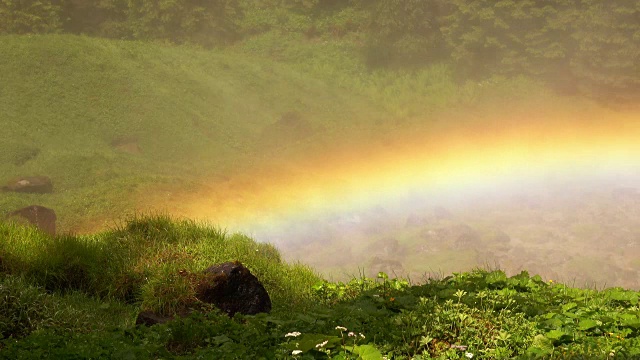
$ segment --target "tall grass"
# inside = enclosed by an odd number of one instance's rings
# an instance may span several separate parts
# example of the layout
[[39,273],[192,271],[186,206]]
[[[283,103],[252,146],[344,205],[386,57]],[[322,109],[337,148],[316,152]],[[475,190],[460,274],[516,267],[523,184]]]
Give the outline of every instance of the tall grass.
[[274,307],[304,306],[311,301],[310,286],[320,279],[310,268],[297,264],[289,265],[282,261],[278,252],[272,245],[257,242],[240,234],[228,235],[216,227],[188,220],[176,220],[166,216],[132,217],[120,228],[94,235],[76,236],[67,235],[50,236],[26,227],[19,227],[14,224],[0,224],[0,232],[8,235],[0,250],[3,267],[8,273],[23,277],[49,291],[80,291],[91,296],[133,303],[140,303],[143,308],[171,315],[197,305],[194,286],[182,273],[197,275],[210,266],[229,261],[239,261],[246,265],[252,273],[258,277],[272,296]]

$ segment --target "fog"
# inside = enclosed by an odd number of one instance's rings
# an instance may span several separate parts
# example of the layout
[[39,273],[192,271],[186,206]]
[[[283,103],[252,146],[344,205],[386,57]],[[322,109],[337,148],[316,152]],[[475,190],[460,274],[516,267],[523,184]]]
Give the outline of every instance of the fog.
[[61,233],[90,233],[112,228],[132,214],[165,214],[199,220],[276,245],[287,260],[306,263],[328,278],[339,280],[382,272],[419,281],[477,268],[501,268],[511,275],[523,271],[579,286],[640,288],[640,81],[637,6],[626,1],[573,5],[563,2],[409,1],[253,1],[208,2],[208,6],[174,0],[161,5],[106,1],[105,5],[78,1],[34,6],[18,5],[0,28],[0,169],[6,190],[28,177],[49,180],[45,196],[5,191],[0,199],[3,215],[36,203],[56,209]]
[[253,175],[260,186],[240,187],[242,202],[225,204],[206,192],[182,214],[222,224],[231,233],[238,231],[261,241],[275,244],[286,260],[310,265],[327,278],[343,281],[359,276],[375,276],[381,271],[393,276],[408,277],[416,283],[474,269],[501,269],[512,275],[523,271],[576,286],[600,288],[614,286],[640,288],[637,259],[640,252],[640,165],[637,161],[635,114],[602,109],[607,114],[592,123],[582,111],[573,114],[582,120],[563,121],[574,128],[568,132],[551,114],[543,119],[533,116],[515,123],[519,131],[506,131],[510,123],[497,120],[509,115],[502,114],[493,116],[502,132],[494,129],[489,136],[466,128],[417,134],[417,146],[407,137],[401,138],[402,146],[390,148],[371,142],[361,144],[362,150],[336,151],[336,156],[325,156],[323,163],[311,156],[305,161],[280,159],[280,170],[270,176],[257,171]]
[[276,220],[274,225],[257,226],[248,230],[257,240],[275,243],[288,260],[299,260],[336,279],[345,280],[363,274],[374,276],[380,271],[399,276],[407,276],[418,282],[430,277],[441,277],[454,272],[468,271],[474,268],[492,269],[501,268],[511,275],[525,270],[545,278],[581,286],[620,286],[638,288],[637,256],[640,250],[639,234],[640,196],[637,177],[618,177],[614,179],[584,179],[559,183],[545,183],[529,189],[504,191],[497,189],[455,196],[434,196],[413,192],[402,199],[378,204],[372,208],[356,209],[347,213],[332,213],[329,209],[323,214],[290,222]]

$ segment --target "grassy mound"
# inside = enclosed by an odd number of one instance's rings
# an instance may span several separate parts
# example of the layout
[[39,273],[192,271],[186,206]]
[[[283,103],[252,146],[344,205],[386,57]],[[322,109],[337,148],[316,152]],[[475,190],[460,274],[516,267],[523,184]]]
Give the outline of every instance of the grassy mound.
[[[0,111],[2,118],[0,137],[0,185],[17,176],[46,175],[54,181],[54,193],[45,195],[5,194],[0,199],[0,211],[4,213],[35,203],[57,210],[60,231],[90,232],[112,226],[114,220],[134,211],[148,212],[148,208],[167,200],[168,194],[178,189],[191,193],[204,183],[219,183],[242,174],[254,174],[259,167],[277,173],[284,170],[274,164],[301,162],[342,147],[364,152],[396,133],[398,138],[426,128],[456,123],[435,115],[446,108],[476,106],[494,109],[488,98],[498,99],[505,104],[512,104],[517,96],[531,97],[541,89],[528,79],[496,79],[482,83],[456,83],[449,67],[443,63],[417,70],[370,70],[354,50],[359,40],[349,38],[327,41],[320,46],[311,40],[266,33],[224,50],[206,50],[128,41],[118,41],[68,35],[24,36],[3,36],[0,45],[0,70],[4,75],[0,90]],[[273,48],[282,49],[277,55]]]
[[[44,36],[3,36],[0,45],[0,72],[5,73],[0,90],[0,112],[3,116],[0,134],[0,184],[16,176],[39,174],[51,177],[54,184],[54,195],[7,194],[0,199],[0,208],[7,211],[35,203],[57,209],[62,231],[105,228],[105,220],[121,218],[124,211],[133,211],[142,198],[151,204],[158,194],[148,188],[193,188],[195,180],[206,175],[209,179],[231,176],[277,155],[273,152],[295,152],[297,134],[282,133],[281,140],[271,130],[290,113],[300,113],[313,133],[308,133],[305,143],[313,143],[316,138],[330,135],[350,124],[338,122],[348,113],[354,122],[374,111],[353,112],[358,97],[346,91],[331,89],[327,84],[290,67],[267,60],[256,61],[240,53],[201,50],[185,47],[165,47],[148,43],[116,41],[66,35]],[[370,102],[359,100],[362,109],[367,109]]]
[[[184,220],[177,221],[158,216],[132,219],[118,229],[90,236],[67,236],[51,237],[31,229],[7,223],[0,225],[0,233],[6,240],[0,250],[3,269],[0,278],[0,359],[59,358],[146,358],[287,359],[295,358],[322,359],[387,359],[543,358],[548,359],[593,358],[632,358],[640,355],[638,301],[640,293],[617,288],[602,290],[580,289],[542,280],[525,272],[508,278],[503,271],[476,270],[416,284],[400,279],[390,279],[382,272],[375,279],[356,278],[347,283],[323,282],[307,268],[282,262],[276,249],[240,235],[229,236],[214,228]],[[272,313],[230,318],[218,312],[201,313],[194,302],[191,285],[178,275],[181,270],[198,271],[211,264],[229,260],[241,260],[262,281],[273,299],[274,307]],[[132,324],[138,310],[149,309],[166,314],[182,311],[186,306],[197,310],[189,316],[151,327],[136,327]]]
[[141,303],[142,308],[166,315],[173,315],[198,304],[195,298],[195,285],[183,273],[198,273],[215,264],[231,261],[246,263],[251,272],[260,279],[269,293],[273,294],[274,307],[286,307],[297,304],[303,304],[310,299],[309,291],[298,291],[294,289],[307,289],[320,279],[310,270],[303,266],[283,263],[277,250],[269,244],[258,243],[242,235],[228,235],[218,229],[186,220],[173,221],[166,216],[131,219],[122,228],[94,235],[78,236],[67,235],[52,237],[29,227],[24,227],[9,223],[0,224],[0,232],[6,240],[0,244],[0,256],[3,270],[7,273],[21,277],[48,291],[78,291],[103,299],[113,299],[127,303]]

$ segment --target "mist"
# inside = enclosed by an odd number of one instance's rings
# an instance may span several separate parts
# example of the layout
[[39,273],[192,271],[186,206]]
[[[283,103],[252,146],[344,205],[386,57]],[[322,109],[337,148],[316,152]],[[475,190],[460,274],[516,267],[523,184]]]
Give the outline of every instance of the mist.
[[[640,147],[637,140],[640,135],[640,44],[637,6],[619,0],[600,5],[551,1],[547,6],[509,1],[414,1],[407,4],[385,1],[237,1],[202,6],[188,1],[163,6],[107,1],[97,5],[76,1],[52,2],[50,9],[12,5],[10,17],[0,18],[0,123],[0,180],[7,190],[0,197],[0,208],[6,217],[24,206],[41,205],[56,210],[59,233],[93,233],[113,228],[132,215],[160,213],[191,218],[274,244],[288,261],[308,264],[323,276],[340,281],[381,272],[418,282],[476,268],[501,269],[512,275],[523,271],[582,287],[622,287],[640,289]],[[26,176],[47,176],[54,185],[46,194],[27,194],[8,190]]]

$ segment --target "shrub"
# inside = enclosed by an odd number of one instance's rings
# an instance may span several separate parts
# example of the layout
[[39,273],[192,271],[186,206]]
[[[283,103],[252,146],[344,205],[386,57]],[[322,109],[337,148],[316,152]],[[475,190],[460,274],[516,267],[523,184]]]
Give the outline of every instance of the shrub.
[[59,1],[53,0],[38,0],[34,1],[24,0],[0,0],[0,34],[24,34],[47,33],[54,33],[62,30],[62,8]]

